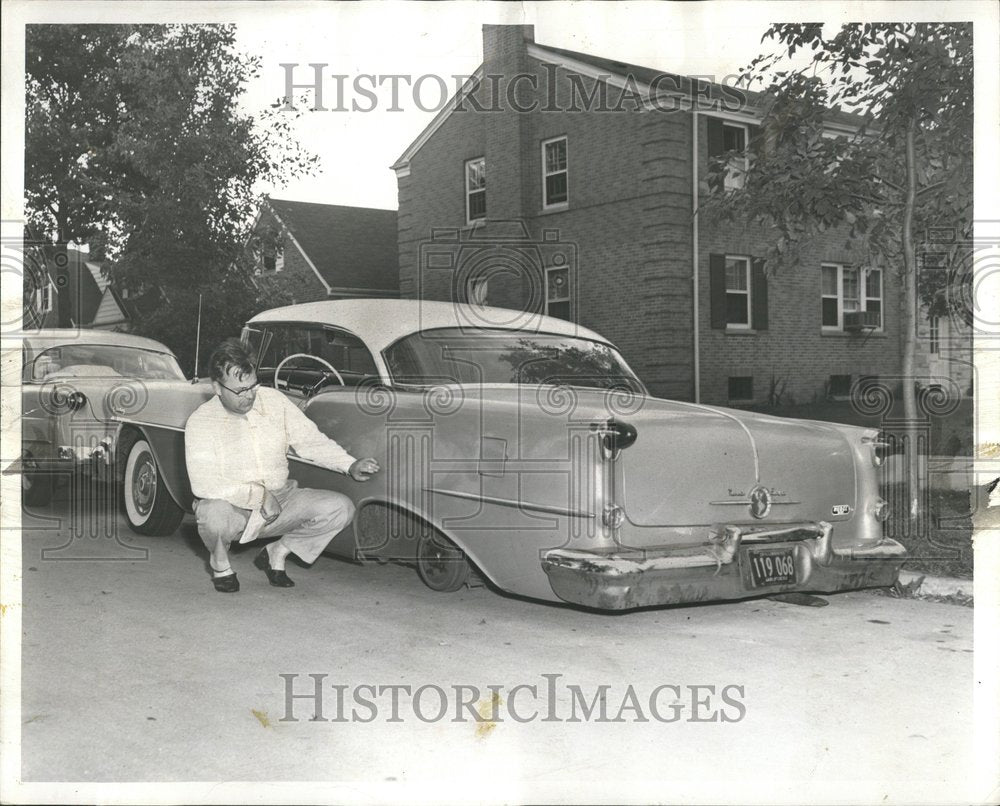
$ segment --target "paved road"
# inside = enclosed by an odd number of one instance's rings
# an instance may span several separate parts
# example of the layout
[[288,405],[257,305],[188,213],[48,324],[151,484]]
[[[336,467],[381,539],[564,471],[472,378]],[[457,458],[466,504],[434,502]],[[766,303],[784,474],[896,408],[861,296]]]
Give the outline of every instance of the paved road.
[[[233,596],[213,591],[192,523],[167,540],[134,537],[119,523],[118,537],[73,537],[69,505],[57,502],[45,521],[28,519],[23,540],[22,774],[25,781],[314,781],[320,800],[354,800],[368,781],[384,801],[421,788],[429,801],[587,799],[883,802],[979,799],[969,791],[971,754],[972,611],[963,607],[852,593],[829,597],[829,607],[810,608],[764,600],[606,615],[523,601],[483,588],[439,595],[422,586],[413,570],[395,566],[358,566],[323,557],[310,569],[288,566],[296,588],[275,590],[251,564],[254,549],[233,556],[244,590]],[[298,694],[314,692],[312,673],[322,682],[322,721],[314,721],[315,699],[286,700],[287,678]],[[257,787],[257,797],[291,798],[287,788]],[[397,720],[393,721],[392,688],[364,689],[397,685]],[[225,798],[226,789],[211,789],[206,796]],[[496,719],[476,722],[474,711]],[[607,721],[600,721],[602,691]]]

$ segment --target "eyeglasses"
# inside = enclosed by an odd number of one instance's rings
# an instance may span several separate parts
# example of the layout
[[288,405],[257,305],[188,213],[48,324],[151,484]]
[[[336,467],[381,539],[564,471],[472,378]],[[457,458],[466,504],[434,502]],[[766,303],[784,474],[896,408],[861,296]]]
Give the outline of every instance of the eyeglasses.
[[257,389],[261,384],[259,381],[243,389],[235,390],[237,389],[231,389],[220,382],[216,381],[222,388],[237,396],[242,396],[247,395]]

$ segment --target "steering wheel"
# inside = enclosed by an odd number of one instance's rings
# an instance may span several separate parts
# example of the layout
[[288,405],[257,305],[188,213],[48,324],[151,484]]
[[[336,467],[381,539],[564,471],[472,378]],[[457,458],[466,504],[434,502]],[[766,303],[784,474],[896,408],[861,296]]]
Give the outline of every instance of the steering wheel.
[[[341,386],[346,386],[343,378],[339,372],[329,363],[326,360],[314,355],[303,353],[296,353],[286,357],[279,362],[274,372],[273,385],[275,389],[279,388],[278,383],[280,371],[285,364],[292,359],[297,358],[306,358],[311,359],[325,366],[336,378]],[[317,384],[310,393],[315,392],[320,384]]]

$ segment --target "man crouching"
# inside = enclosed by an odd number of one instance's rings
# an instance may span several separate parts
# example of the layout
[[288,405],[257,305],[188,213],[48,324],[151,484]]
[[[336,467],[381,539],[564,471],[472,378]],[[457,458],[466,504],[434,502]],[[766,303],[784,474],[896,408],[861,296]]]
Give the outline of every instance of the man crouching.
[[350,476],[357,481],[367,481],[380,467],[374,458],[355,459],[321,431],[278,390],[260,386],[249,352],[236,338],[219,345],[209,360],[209,373],[216,396],[201,406],[187,420],[185,435],[186,463],[192,491],[199,534],[210,554],[215,590],[226,593],[239,591],[239,581],[229,562],[228,548],[232,541],[281,536],[260,550],[253,563],[265,572],[272,587],[290,587],[295,584],[284,571],[287,554],[294,553],[306,563],[312,563],[335,535],[351,522],[355,508],[348,496],[332,491],[300,488],[289,477],[287,453],[291,446],[298,456]]

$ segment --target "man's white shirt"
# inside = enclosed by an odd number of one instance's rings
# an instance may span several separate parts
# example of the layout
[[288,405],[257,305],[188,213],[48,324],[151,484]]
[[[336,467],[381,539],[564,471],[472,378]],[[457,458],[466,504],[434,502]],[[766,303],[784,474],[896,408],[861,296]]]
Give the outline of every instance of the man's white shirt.
[[276,491],[288,480],[287,449],[293,448],[296,455],[341,473],[347,473],[355,459],[337,443],[327,437],[282,393],[274,389],[260,387],[253,406],[244,416],[226,410],[217,396],[199,407],[188,419],[185,432],[186,465],[193,494],[200,499],[224,499],[238,508],[255,509],[260,508],[265,490]]

